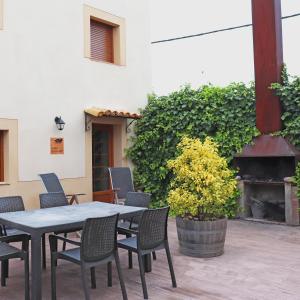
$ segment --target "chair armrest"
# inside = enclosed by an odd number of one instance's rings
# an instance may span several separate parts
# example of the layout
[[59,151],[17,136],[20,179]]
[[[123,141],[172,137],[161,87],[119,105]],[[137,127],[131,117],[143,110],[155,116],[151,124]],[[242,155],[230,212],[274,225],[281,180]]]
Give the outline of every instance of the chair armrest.
[[74,245],[79,246],[81,245],[81,242],[74,241],[57,235],[50,235],[49,238],[49,240],[51,252],[57,252],[57,241],[60,240]]
[[138,234],[138,230],[136,230],[128,228],[117,228],[117,230],[123,233],[133,234],[136,235]]
[[71,205],[75,202],[77,204],[79,204],[77,196],[82,196],[87,194],[84,193],[76,193],[72,194],[67,194],[66,197],[70,199],[70,200],[69,204]]
[[0,237],[5,235],[4,228],[0,223]]
[[0,236],[0,242],[9,242],[9,237],[7,236]]
[[77,241],[71,240],[70,239],[60,236],[56,235],[52,235],[50,236],[54,236],[55,239],[59,240],[75,245],[80,246],[81,244],[82,243]]
[[75,193],[71,194],[66,194],[66,197],[80,196],[87,195],[84,193]]
[[112,191],[113,191],[114,199],[114,203],[117,204],[118,204],[118,193],[116,192],[120,191],[120,188],[113,188]]
[[0,236],[0,242],[9,242],[7,243],[14,242],[19,242],[20,240],[25,241],[29,241],[30,239],[30,235],[24,234],[19,234],[21,235],[9,236]]

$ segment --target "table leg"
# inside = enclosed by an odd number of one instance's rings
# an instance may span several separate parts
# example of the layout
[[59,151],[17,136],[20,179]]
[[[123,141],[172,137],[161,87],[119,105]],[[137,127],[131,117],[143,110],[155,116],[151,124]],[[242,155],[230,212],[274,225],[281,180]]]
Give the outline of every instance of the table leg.
[[147,271],[147,273],[152,271],[152,265],[151,254],[148,254],[143,256],[144,264],[144,269],[146,273]]
[[40,233],[36,233],[31,235],[31,291],[32,295],[31,299],[34,300],[41,300],[42,298],[42,282],[41,277],[42,273],[41,254],[41,240],[42,234]]

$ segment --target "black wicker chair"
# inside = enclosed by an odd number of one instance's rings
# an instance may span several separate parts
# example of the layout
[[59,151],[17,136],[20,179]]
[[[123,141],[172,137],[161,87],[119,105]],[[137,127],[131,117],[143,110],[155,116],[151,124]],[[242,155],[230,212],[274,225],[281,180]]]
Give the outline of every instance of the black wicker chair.
[[[150,203],[151,199],[151,194],[147,193],[137,192],[128,192],[125,200],[124,205],[140,207],[149,208]],[[141,213],[140,216],[137,216],[129,218],[125,218],[121,221],[118,222],[118,233],[124,235],[128,238],[135,234],[138,229],[138,225],[141,217]],[[129,267],[131,270],[132,266],[132,255],[131,251],[128,251],[128,261]],[[153,255],[153,259],[156,260],[156,253],[154,252],[151,254]]]
[[[131,206],[149,208],[151,197],[151,195],[147,193],[137,192],[128,192],[125,200],[124,205],[129,206]],[[136,230],[138,229],[138,225],[141,215],[129,218],[125,218],[121,221],[118,222],[118,233],[121,234],[127,235],[132,233],[132,230]]]
[[108,168],[109,174],[110,176],[111,186],[114,193],[114,199],[115,203],[118,203],[123,204],[126,198],[127,193],[130,192],[134,192],[134,188],[131,171],[130,168],[126,167],[115,167],[111,168]]
[[[50,193],[64,193],[64,191],[59,179],[55,173],[46,173],[44,174],[39,174],[45,187],[47,192]],[[78,204],[78,196],[85,195],[84,193],[75,193],[73,194],[66,194],[65,196],[70,199],[69,202],[71,205],[74,202]]]
[[[8,227],[0,224],[0,237],[5,237],[6,242],[8,243],[17,242],[21,242],[22,244],[22,250],[27,251],[28,251],[28,244],[27,240],[30,239],[30,235],[20,230],[13,228]],[[0,197],[0,213],[12,212],[17,211],[24,211],[25,209],[23,201],[21,196],[8,196],[6,197]],[[6,278],[9,276],[9,264],[8,260],[6,261],[2,261],[2,269],[4,273]]]
[[[39,195],[40,201],[40,208],[42,209],[54,207],[65,206],[69,205],[69,203],[64,193],[62,192],[54,192],[50,193],[44,193]],[[43,234],[42,237],[42,246],[43,258],[42,265],[43,263],[43,268],[46,269],[46,245],[45,234]],[[67,234],[73,232],[80,230],[81,230],[81,228],[77,228],[73,230],[64,231],[54,232],[54,234],[64,234],[64,237],[67,237]],[[63,242],[63,250],[67,249],[66,248],[66,244],[67,243]]]
[[[95,267],[101,264],[107,264],[108,276],[108,286],[112,286],[112,261],[115,260],[118,272],[123,298],[123,299],[127,300],[127,295],[123,279],[119,258],[117,244],[117,228],[118,214],[112,216],[97,218],[91,218],[86,220],[81,237],[81,242],[72,241],[60,236],[50,235],[49,238],[51,250],[51,276],[52,300],[56,300],[56,265],[58,259],[68,260],[81,266],[81,274],[85,297],[86,300],[90,300],[86,275],[86,270],[91,270],[91,276],[92,288],[96,288]],[[80,247],[78,247],[57,253],[57,240],[62,240]]]
[[170,252],[169,248],[167,232],[167,227],[169,207],[164,208],[145,210],[142,215],[141,219],[139,223],[139,229],[136,236],[124,239],[118,241],[118,247],[137,253],[138,257],[140,273],[143,291],[144,298],[148,300],[148,295],[146,283],[145,278],[145,274],[143,262],[143,256],[149,254],[154,251],[165,249],[168,261],[172,282],[173,287],[177,286]]
[[9,259],[17,258],[21,258],[24,262],[25,274],[25,300],[29,300],[30,299],[29,292],[29,261],[28,252],[29,236],[22,241],[26,244],[24,248],[28,250],[20,250],[8,244],[7,242],[11,242],[10,241],[9,237],[0,237],[0,250],[1,272],[1,285],[2,287],[6,286],[6,268],[5,264],[7,263]]

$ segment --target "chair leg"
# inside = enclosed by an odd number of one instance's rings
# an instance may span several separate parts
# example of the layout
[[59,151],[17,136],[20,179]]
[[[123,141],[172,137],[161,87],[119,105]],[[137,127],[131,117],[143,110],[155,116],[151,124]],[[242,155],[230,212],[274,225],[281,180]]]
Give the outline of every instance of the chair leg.
[[[133,268],[132,257],[132,251],[128,251],[128,263],[129,269],[132,269]],[[127,233],[126,236],[126,238],[130,238],[132,235]]]
[[156,260],[157,259],[156,254],[156,252],[154,250],[152,253],[153,260]]
[[142,256],[140,252],[138,252],[138,258],[140,274],[142,284],[144,299],[148,299],[148,295],[146,283],[145,278],[145,274],[143,260]]
[[126,290],[124,281],[122,271],[121,269],[119,256],[117,251],[116,250],[115,256],[115,260],[118,273],[120,284],[122,292],[123,300],[127,300],[128,299]]
[[2,287],[6,286],[6,278],[5,267],[6,261],[1,261],[1,285]]
[[[29,250],[29,239],[26,238],[22,240],[22,249],[24,252],[28,252]],[[23,260],[23,258],[20,259]]]
[[29,276],[29,257],[28,252],[26,252],[24,260],[24,264],[25,280],[25,300],[29,300],[30,298],[30,293]]
[[96,289],[96,276],[95,267],[93,267],[90,269],[91,273],[91,287],[92,289]]
[[[21,248],[23,251],[27,251],[26,248],[25,240],[24,239],[21,243]],[[23,256],[22,258],[21,256],[21,260],[24,260]]]
[[56,271],[57,261],[56,257],[52,254],[51,255],[51,298],[52,300],[56,300]]
[[84,291],[85,299],[86,300],[90,300],[89,292],[88,287],[88,283],[86,275],[86,271],[84,267],[82,265],[81,268],[81,277]]
[[3,265],[4,269],[4,274],[5,278],[8,278],[9,276],[9,260],[5,260]]
[[168,261],[169,268],[171,276],[172,281],[172,285],[175,289],[177,286],[177,285],[174,271],[173,266],[171,255],[169,248],[169,245],[167,241],[165,244],[165,248]]
[[42,236],[42,263],[43,269],[46,269],[46,238],[44,233]]
[[[65,251],[66,249],[66,243],[64,240],[63,245],[63,246],[62,250]],[[64,237],[67,238],[67,233],[64,233]]]
[[129,269],[132,269],[133,268],[132,255],[132,251],[128,251],[128,261]]
[[112,287],[112,262],[108,262],[107,265],[107,281],[108,287]]

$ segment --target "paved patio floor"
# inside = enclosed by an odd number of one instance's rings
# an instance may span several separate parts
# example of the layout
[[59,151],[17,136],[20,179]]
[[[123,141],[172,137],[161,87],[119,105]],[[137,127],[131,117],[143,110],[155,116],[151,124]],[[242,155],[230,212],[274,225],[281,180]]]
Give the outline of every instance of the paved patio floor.
[[[177,279],[178,288],[172,289],[166,258],[163,251],[157,252],[157,260],[153,265],[153,272],[146,275],[149,295],[150,299],[166,299],[170,300],[195,299],[223,300],[228,299],[247,300],[296,300],[300,299],[300,228],[276,225],[262,224],[243,221],[229,221],[225,254],[219,257],[210,259],[197,259],[184,256],[179,253],[174,219],[169,222],[169,235]],[[70,300],[83,299],[83,295],[81,285],[78,266],[67,262],[60,262],[58,268],[58,286],[57,291],[58,299]],[[10,270],[10,277],[5,288],[0,288],[0,300],[18,300],[23,299],[23,265],[19,260],[11,261]],[[121,299],[121,293],[115,267],[113,271],[113,288],[106,287],[106,273],[104,265],[97,270],[97,290],[91,290],[91,299],[101,299],[110,300]],[[121,260],[129,299],[143,299],[136,257],[134,257],[134,266],[132,270],[127,269],[127,255],[125,251],[120,251]],[[50,267],[43,274],[43,299],[50,299]]]

